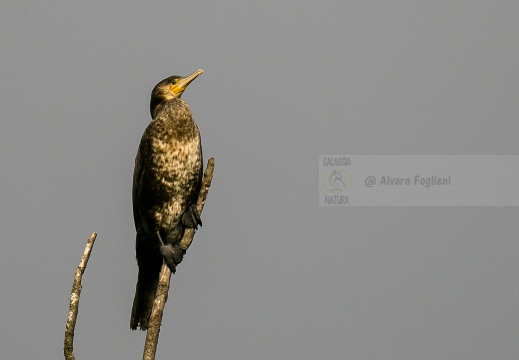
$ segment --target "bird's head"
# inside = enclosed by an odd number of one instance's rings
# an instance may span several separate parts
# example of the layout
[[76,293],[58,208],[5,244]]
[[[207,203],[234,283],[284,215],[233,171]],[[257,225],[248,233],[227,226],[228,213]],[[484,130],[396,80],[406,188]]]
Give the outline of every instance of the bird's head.
[[199,69],[190,75],[185,77],[175,76],[171,76],[163,80],[156,85],[152,91],[150,105],[150,110],[152,118],[154,118],[159,109],[162,107],[165,102],[172,100],[176,98],[180,98],[182,94],[189,84],[197,77],[203,73],[203,69]]

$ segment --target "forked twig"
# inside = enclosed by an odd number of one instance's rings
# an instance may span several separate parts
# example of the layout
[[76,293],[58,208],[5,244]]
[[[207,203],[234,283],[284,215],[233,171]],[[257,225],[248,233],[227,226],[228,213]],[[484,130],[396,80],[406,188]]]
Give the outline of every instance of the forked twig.
[[[66,360],[76,360],[73,351],[73,345],[74,333],[78,312],[79,302],[82,286],[81,284],[82,276],[86,268],[97,235],[94,231],[88,240],[80,263],[75,273],[70,299],[69,313],[66,325],[64,344],[64,355]],[[164,306],[167,300],[171,273],[167,266],[163,265],[160,273],[158,286],[149,322],[143,356],[143,360],[154,360],[157,346]],[[210,158],[207,164],[197,204],[198,213],[201,214],[206,200],[209,188],[211,184],[214,168],[214,158]],[[186,251],[191,244],[195,233],[195,229],[186,229],[179,245]]]

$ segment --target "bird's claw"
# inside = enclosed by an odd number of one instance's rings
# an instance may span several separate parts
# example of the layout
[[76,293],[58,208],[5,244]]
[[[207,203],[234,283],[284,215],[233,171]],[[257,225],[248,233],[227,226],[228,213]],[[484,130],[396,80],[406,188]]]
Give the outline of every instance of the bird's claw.
[[158,238],[160,244],[159,246],[159,250],[166,264],[170,270],[174,274],[176,271],[176,267],[183,259],[184,253],[185,255],[185,250],[178,245],[174,246],[164,243],[159,231],[156,234]]
[[182,223],[183,223],[185,227],[190,228],[198,229],[198,225],[202,226],[202,224],[201,219],[196,206],[195,204],[191,204],[186,210],[183,215],[182,218]]
[[186,251],[178,246],[174,246],[167,244],[166,245],[162,244],[160,247],[160,252],[163,258],[173,275],[176,271],[176,267],[182,260]]

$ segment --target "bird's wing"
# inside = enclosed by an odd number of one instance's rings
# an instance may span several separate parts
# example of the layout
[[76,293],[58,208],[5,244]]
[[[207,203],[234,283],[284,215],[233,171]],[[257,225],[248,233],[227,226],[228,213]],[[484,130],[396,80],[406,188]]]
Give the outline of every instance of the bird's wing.
[[149,158],[150,148],[150,144],[148,136],[145,132],[141,140],[139,147],[138,152],[135,159],[135,164],[133,178],[132,198],[134,219],[136,230],[138,230],[141,221],[141,217],[139,209],[139,201],[144,181],[146,169],[148,168],[147,163]]

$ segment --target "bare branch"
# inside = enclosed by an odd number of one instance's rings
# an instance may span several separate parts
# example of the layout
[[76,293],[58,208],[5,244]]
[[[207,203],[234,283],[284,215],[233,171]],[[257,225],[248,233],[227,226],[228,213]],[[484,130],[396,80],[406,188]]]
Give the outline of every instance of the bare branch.
[[[163,264],[159,277],[159,282],[149,321],[143,356],[143,360],[154,360],[156,351],[164,307],[167,300],[171,273],[167,266]],[[197,211],[201,215],[213,176],[214,164],[214,158],[209,158],[203,180],[202,185],[197,203]],[[189,228],[185,230],[184,235],[179,245],[185,250],[190,246],[196,230]]]
[[80,263],[75,273],[70,299],[69,313],[66,325],[64,344],[64,355],[66,360],[75,360],[75,357],[73,353],[73,344],[74,332],[78,311],[79,301],[82,287],[81,282],[82,276],[86,268],[97,234],[95,231],[88,240]]

